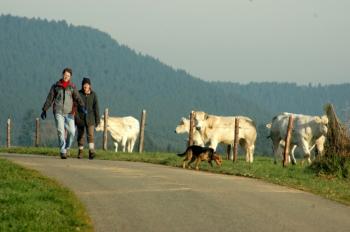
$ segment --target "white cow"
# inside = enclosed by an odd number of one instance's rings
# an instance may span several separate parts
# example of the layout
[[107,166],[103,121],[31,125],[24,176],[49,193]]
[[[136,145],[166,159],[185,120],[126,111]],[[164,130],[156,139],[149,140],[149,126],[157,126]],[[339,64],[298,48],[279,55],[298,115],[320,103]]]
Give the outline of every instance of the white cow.
[[[315,144],[312,145],[309,150],[310,150],[310,154],[314,149],[314,155],[315,157],[319,155],[322,156],[324,152],[324,146],[326,139],[326,137],[322,135],[322,136],[315,141]],[[292,164],[296,164],[295,151],[297,147],[297,145],[292,145],[292,149],[291,147],[290,152],[288,159],[288,162],[291,162]],[[277,156],[281,158],[283,157],[283,154],[285,146],[285,140],[281,140],[280,142],[280,146],[277,149]],[[267,128],[270,128],[271,124],[266,124]],[[276,164],[276,160],[275,158],[275,162]]]
[[[189,133],[190,129],[190,120],[183,117],[182,117],[179,124],[177,126],[175,130],[175,133],[178,134]],[[193,141],[194,145],[198,145],[204,147],[205,145],[205,143],[202,138],[200,133],[194,128],[193,137]]]
[[218,144],[222,143],[230,145],[234,143],[235,127],[235,117],[239,118],[239,143],[246,152],[246,161],[252,163],[253,161],[253,156],[255,147],[255,143],[257,135],[255,123],[250,118],[242,116],[228,117],[217,116],[213,115],[209,115],[204,112],[195,112],[195,122],[196,128],[200,133],[203,140],[209,142],[209,146],[215,150]]
[[[295,147],[298,146],[301,148],[304,154],[304,158],[311,164],[311,150],[315,144],[318,151],[322,154],[324,149],[324,144],[328,128],[327,129],[328,120],[327,116],[313,116],[298,114],[293,114],[293,128],[291,138],[292,154],[292,162],[295,162],[294,151]],[[291,114],[286,112],[278,115],[273,118],[271,124],[270,133],[270,137],[272,141],[275,160],[276,164],[280,151],[281,143],[283,147],[284,140],[286,136],[289,118]]]
[[[137,140],[140,129],[139,121],[135,118],[131,116],[126,116],[128,117],[108,117],[108,120],[107,131],[109,131],[114,142],[115,148],[115,152],[119,151],[118,150],[118,144],[121,144],[122,148],[122,151],[125,152],[127,146],[127,152],[132,152],[136,141]],[[103,131],[104,125],[104,119],[102,118],[98,127],[96,127],[96,131]]]

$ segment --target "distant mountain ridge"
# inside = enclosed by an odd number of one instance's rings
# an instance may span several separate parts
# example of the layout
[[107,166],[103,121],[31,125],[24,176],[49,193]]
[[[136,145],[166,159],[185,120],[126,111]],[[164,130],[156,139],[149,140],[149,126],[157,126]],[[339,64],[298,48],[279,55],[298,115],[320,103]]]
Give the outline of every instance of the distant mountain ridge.
[[[38,115],[51,85],[60,78],[62,69],[67,66],[73,68],[73,81],[79,88],[83,76],[91,77],[93,87],[98,95],[102,112],[104,108],[109,108],[110,115],[115,116],[131,115],[140,118],[142,109],[147,109],[146,136],[145,150],[151,151],[178,151],[185,148],[184,136],[175,135],[174,130],[181,117],[189,114],[191,110],[201,110],[218,115],[245,115],[255,120],[259,130],[258,152],[263,153],[270,149],[270,145],[265,138],[264,126],[276,113],[284,111],[313,114],[321,114],[323,105],[330,101],[334,103],[337,109],[345,109],[349,106],[350,92],[349,84],[314,87],[282,83],[254,83],[243,85],[234,83],[212,82],[207,82],[192,76],[182,70],[176,70],[147,55],[142,55],[127,47],[118,43],[107,34],[98,30],[83,26],[72,26],[63,21],[51,21],[2,15],[0,19],[0,81],[0,106],[2,110],[0,117],[0,127],[4,128],[7,117],[14,118],[14,133],[18,134],[23,126],[24,119],[30,110],[34,110],[34,114]],[[0,135],[1,143],[4,144],[4,136]],[[14,134],[14,143],[18,142]]]

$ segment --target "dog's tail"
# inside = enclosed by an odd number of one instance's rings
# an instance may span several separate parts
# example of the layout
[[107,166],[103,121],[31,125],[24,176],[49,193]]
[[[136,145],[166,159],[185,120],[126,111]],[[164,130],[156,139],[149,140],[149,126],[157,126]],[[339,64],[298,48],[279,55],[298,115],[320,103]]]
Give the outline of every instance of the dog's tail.
[[177,156],[182,157],[186,155],[186,150],[184,153],[178,154],[177,155]]

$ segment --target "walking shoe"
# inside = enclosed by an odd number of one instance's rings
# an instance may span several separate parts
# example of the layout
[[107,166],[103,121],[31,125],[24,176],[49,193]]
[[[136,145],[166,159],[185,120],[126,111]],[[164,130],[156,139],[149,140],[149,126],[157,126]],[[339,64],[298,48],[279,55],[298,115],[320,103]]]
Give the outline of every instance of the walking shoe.
[[93,150],[89,150],[89,158],[90,160],[94,159],[95,155],[95,152]]
[[78,154],[77,158],[79,159],[83,158],[83,151],[84,150],[80,149],[78,150]]
[[62,159],[66,159],[67,157],[65,153],[60,153],[61,160]]

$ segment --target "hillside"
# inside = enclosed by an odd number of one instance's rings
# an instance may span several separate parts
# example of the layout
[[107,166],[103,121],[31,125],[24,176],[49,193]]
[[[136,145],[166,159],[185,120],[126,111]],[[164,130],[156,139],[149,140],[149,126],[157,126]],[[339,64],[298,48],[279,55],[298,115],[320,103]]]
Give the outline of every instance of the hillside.
[[[219,115],[244,115],[255,119],[258,129],[257,153],[269,154],[271,145],[266,138],[265,124],[276,114],[283,111],[308,114],[323,114],[323,105],[329,102],[333,103],[342,120],[349,121],[350,105],[350,84],[335,85],[299,86],[293,83],[255,83],[245,84],[217,82],[207,82],[192,76],[182,70],[177,70],[150,56],[138,53],[124,45],[122,45],[105,33],[92,28],[81,26],[73,26],[63,21],[50,21],[38,19],[32,19],[2,15],[0,19],[0,97],[0,126],[3,131],[0,135],[0,143],[5,144],[5,124],[8,117],[12,117],[14,126],[13,145],[31,145],[34,119],[40,115],[42,105],[51,85],[60,78],[62,69],[68,66],[73,68],[73,81],[80,89],[80,82],[85,75],[91,77],[93,88],[98,94],[102,113],[104,108],[108,107],[111,116],[123,116],[130,115],[139,118],[143,108],[147,110],[145,149],[149,151],[179,151],[185,149],[184,137],[175,134],[174,130],[181,117],[188,115],[191,110],[202,110]],[[42,122],[43,144],[49,146],[55,145],[57,140],[52,117],[50,112],[48,120]],[[97,134],[97,145],[101,143],[101,135]]]
[[[146,150],[182,150],[184,146],[184,136],[175,135],[174,130],[181,117],[188,115],[192,109],[201,110],[220,115],[233,115],[237,114],[246,115],[258,120],[264,121],[270,117],[269,113],[262,108],[232,92],[224,92],[220,88],[209,83],[193,77],[182,70],[176,70],[147,55],[140,54],[125,46],[121,45],[107,34],[92,28],[70,25],[63,21],[52,21],[15,17],[6,15],[0,17],[0,72],[0,95],[1,99],[0,106],[2,112],[0,117],[1,127],[4,128],[7,117],[12,117],[14,126],[14,144],[22,145],[31,143],[30,135],[23,139],[19,140],[18,135],[23,128],[22,122],[39,115],[44,101],[51,85],[60,78],[61,71],[65,66],[73,67],[73,81],[79,88],[82,76],[91,76],[93,88],[98,94],[102,112],[104,108],[108,107],[111,116],[117,116],[132,115],[139,118],[142,109],[146,109],[148,114],[146,132]],[[45,134],[54,140],[56,132],[52,129]],[[1,136],[3,145],[5,136]],[[54,144],[55,141],[47,144]]]

